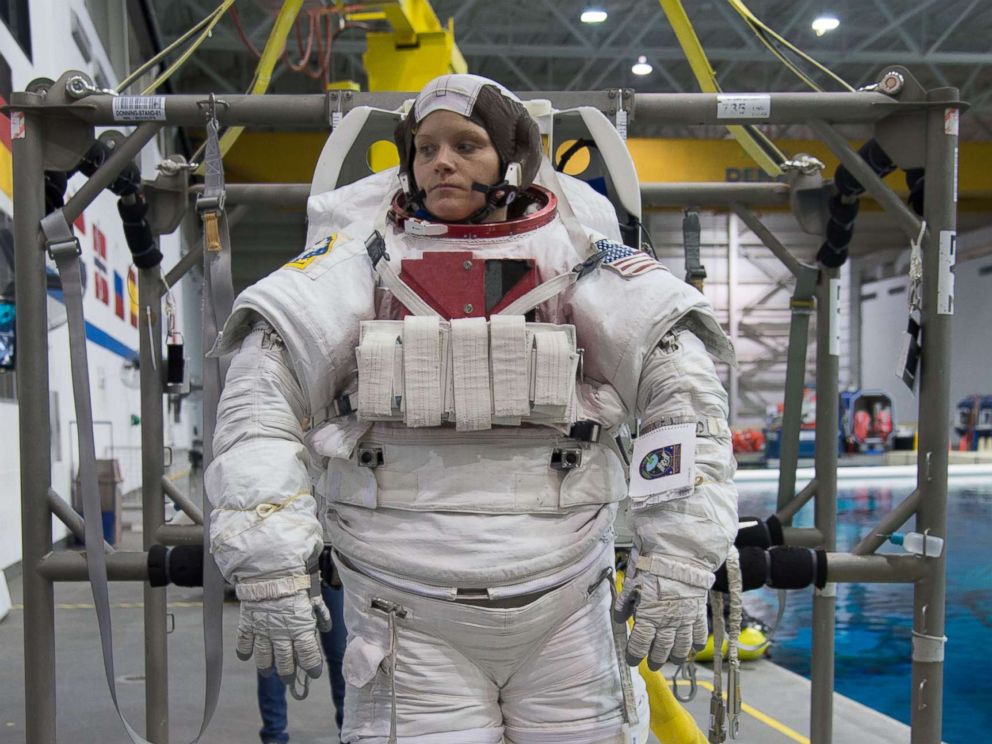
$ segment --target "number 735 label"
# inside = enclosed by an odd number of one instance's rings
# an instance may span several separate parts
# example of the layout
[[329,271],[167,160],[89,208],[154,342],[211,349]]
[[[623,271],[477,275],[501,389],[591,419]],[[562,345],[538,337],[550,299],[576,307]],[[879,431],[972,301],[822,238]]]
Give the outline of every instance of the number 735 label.
[[767,119],[770,115],[770,96],[766,94],[742,94],[726,95],[720,94],[718,98],[718,105],[717,116],[721,119],[727,118],[734,119]]

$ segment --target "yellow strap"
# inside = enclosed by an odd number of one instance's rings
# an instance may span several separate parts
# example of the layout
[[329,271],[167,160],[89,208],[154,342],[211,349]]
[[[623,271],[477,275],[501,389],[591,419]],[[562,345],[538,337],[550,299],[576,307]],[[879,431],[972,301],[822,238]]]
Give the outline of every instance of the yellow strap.
[[[287,38],[293,27],[305,0],[285,0],[272,29],[257,65],[252,84],[248,92],[253,95],[265,93],[270,85],[273,70],[284,50]],[[219,145],[222,158],[230,150],[245,128],[237,126],[228,128],[221,137]]]
[[223,16],[227,9],[233,4],[234,0],[225,0],[214,12],[210,17],[209,23],[193,44],[171,65],[143,91],[140,95],[148,95],[158,88],[162,83],[170,77],[173,72],[183,65],[196,50],[210,35],[213,29]]
[[[708,93],[717,93],[721,92],[715,73],[707,58],[699,40],[680,0],[659,0],[702,91]],[[728,125],[727,129],[751,158],[769,175],[774,177],[783,174],[779,164],[788,158],[760,131],[752,127],[745,127],[741,125]]]
[[809,86],[815,90],[820,91],[819,87],[795,65],[781,54],[767,38],[770,37],[809,64],[820,70],[848,91],[853,93],[855,89],[840,77],[808,55],[776,32],[753,14],[742,0],[728,0],[731,7],[745,20],[765,46],[792,71]]

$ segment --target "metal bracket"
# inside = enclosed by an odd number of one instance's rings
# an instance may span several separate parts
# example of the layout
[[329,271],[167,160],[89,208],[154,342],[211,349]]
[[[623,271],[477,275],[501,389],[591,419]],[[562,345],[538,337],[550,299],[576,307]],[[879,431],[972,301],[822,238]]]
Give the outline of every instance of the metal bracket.
[[143,181],[143,190],[149,209],[146,219],[153,235],[167,235],[175,231],[181,223],[188,206],[189,167],[182,155],[174,154],[160,164],[159,174],[153,181]]
[[[884,118],[875,125],[875,139],[890,158],[902,169],[920,168],[924,166],[927,130],[927,114],[924,109],[910,112],[897,113]],[[877,90],[898,99],[902,103],[925,102],[927,98],[926,90],[906,67],[895,65],[886,68],[880,76]]]
[[31,86],[32,92],[44,94],[45,115],[39,118],[45,144],[44,151],[44,170],[68,171],[74,168],[89,149],[95,137],[95,128],[71,113],[60,111],[54,107],[76,105],[77,98],[70,95],[68,91],[69,80],[76,79],[85,82],[90,80],[86,74],[79,71],[71,70],[64,73],[55,83],[45,78],[32,81]]

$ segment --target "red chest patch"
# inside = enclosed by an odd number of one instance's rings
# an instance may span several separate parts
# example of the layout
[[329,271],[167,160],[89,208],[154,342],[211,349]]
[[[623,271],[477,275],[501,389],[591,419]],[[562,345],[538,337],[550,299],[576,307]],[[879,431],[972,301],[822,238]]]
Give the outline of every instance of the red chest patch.
[[419,259],[402,259],[400,278],[446,320],[469,317],[489,317],[539,284],[538,272],[534,261],[529,259],[480,259],[469,251],[424,252]]

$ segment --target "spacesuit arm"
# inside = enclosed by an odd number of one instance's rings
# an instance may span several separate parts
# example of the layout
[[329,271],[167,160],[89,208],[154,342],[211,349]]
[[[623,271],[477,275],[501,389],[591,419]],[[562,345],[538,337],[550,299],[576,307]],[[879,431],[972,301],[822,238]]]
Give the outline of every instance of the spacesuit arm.
[[[706,640],[706,593],[713,580],[713,572],[725,559],[733,543],[737,525],[737,494],[732,480],[735,468],[727,419],[727,397],[704,345],[690,330],[677,328],[664,336],[659,346],[650,352],[641,370],[636,407],[641,423],[641,435],[646,440],[653,432],[682,430],[681,439],[659,439],[658,452],[665,450],[671,459],[658,473],[671,473],[670,485],[665,483],[668,477],[658,477],[656,489],[632,493],[631,508],[636,550],[623,589],[614,608],[618,620],[634,615],[634,625],[626,648],[627,662],[634,666],[647,656],[649,667],[657,669],[670,658],[678,663],[686,658],[692,646],[702,647]],[[691,450],[695,463],[686,484],[677,480],[679,468],[687,469]],[[642,465],[636,456],[631,472]]]
[[214,459],[206,473],[205,484],[214,506],[211,523],[211,551],[223,576],[235,583],[309,574],[322,547],[322,531],[317,518],[308,469],[309,458],[300,422],[306,417],[307,401],[292,371],[280,338],[266,323],[256,323],[233,358],[219,404],[214,440]]
[[733,479],[736,468],[727,418],[728,410],[727,396],[704,344],[690,330],[678,329],[666,335],[645,361],[638,389],[638,411],[642,433],[669,424],[690,423],[696,426],[694,482],[687,488],[633,500],[634,526],[641,556],[658,556],[659,560],[712,572],[723,563],[736,535],[737,523],[737,494]]

